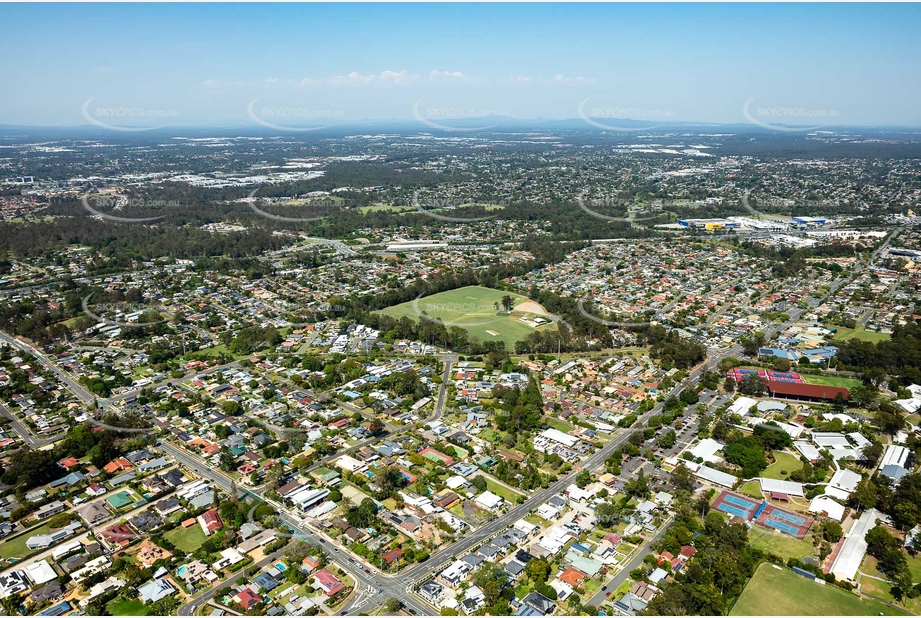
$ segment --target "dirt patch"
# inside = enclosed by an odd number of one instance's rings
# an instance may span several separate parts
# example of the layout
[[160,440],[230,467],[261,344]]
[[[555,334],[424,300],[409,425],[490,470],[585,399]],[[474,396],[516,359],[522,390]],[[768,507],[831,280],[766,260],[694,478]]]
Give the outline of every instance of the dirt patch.
[[551,316],[552,314],[548,313],[541,305],[533,301],[528,300],[517,305],[512,310],[516,312],[535,314],[536,315]]

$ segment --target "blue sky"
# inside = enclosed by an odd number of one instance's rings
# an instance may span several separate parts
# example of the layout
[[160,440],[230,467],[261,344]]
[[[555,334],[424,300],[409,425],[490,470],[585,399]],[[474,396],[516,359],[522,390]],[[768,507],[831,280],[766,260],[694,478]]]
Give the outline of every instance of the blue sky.
[[253,118],[278,125],[342,122],[370,119],[440,120],[496,114],[524,118],[578,118],[580,104],[585,115],[715,122],[746,122],[743,106],[750,100],[749,114],[766,108],[792,124],[821,124],[810,117],[833,115],[836,125],[921,124],[921,85],[916,64],[921,57],[921,9],[918,5],[820,4],[452,4],[192,4],[1,4],[0,21],[5,24],[0,43],[0,75],[6,95],[0,98],[0,124],[87,125],[83,111],[112,124],[253,125]]

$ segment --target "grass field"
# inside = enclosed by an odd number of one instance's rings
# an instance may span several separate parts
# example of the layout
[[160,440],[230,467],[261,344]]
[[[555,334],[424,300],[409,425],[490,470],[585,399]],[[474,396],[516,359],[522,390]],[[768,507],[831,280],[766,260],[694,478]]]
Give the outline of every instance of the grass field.
[[33,529],[29,533],[22,534],[17,537],[6,541],[0,544],[0,558],[7,560],[14,558],[18,561],[36,552],[27,547],[26,543],[29,538],[33,536],[45,534],[49,533],[50,527],[47,523],[41,526]]
[[749,481],[744,483],[738,491],[743,494],[760,500],[764,498],[764,496],[760,489],[760,483],[757,481]]
[[200,526],[196,523],[195,525],[185,529],[180,526],[168,532],[164,535],[174,546],[188,553],[191,553],[198,549],[204,542],[206,538]]
[[147,615],[147,610],[143,602],[137,599],[131,599],[117,598],[107,604],[106,607],[110,614],[114,616],[143,616]]
[[872,600],[864,600],[853,594],[831,585],[820,585],[787,569],[779,569],[770,563],[764,563],[759,567],[730,612],[732,616],[777,615],[822,615],[826,616],[857,615],[904,615],[883,604]]
[[841,341],[845,341],[853,339],[875,343],[888,340],[892,337],[888,334],[871,331],[866,330],[862,328],[854,329],[842,327],[836,327],[836,332],[832,338]]
[[[802,462],[796,457],[790,454],[784,452],[774,451],[775,462],[763,471],[761,475],[762,477],[780,480],[786,480],[793,471],[802,468]],[[786,474],[781,473],[786,471]]]
[[[469,286],[422,298],[384,309],[381,313],[396,318],[407,317],[416,320],[423,314],[442,321],[447,326],[457,326],[468,331],[471,336],[481,341],[496,340],[504,341],[509,348],[513,347],[514,342],[525,338],[534,331],[535,327],[520,321],[521,316],[532,317],[536,314],[521,313],[513,310],[510,315],[501,310],[501,298],[507,294],[513,298],[513,307],[529,300],[525,297],[510,293],[477,286]],[[539,327],[543,329],[555,329],[556,325],[552,323]],[[499,304],[500,312],[494,307]]]
[[802,540],[778,532],[770,531],[760,527],[755,527],[750,532],[751,545],[768,553],[772,553],[786,560],[790,558],[802,559],[813,555],[815,550],[809,534]]
[[851,388],[861,385],[861,381],[856,379],[824,374],[820,375],[804,374],[798,374],[809,384],[838,387]]
[[488,476],[484,475],[480,475],[486,480],[487,486],[487,490],[501,497],[512,504],[517,504],[517,498],[521,496],[522,494],[511,490],[503,485],[496,482]]

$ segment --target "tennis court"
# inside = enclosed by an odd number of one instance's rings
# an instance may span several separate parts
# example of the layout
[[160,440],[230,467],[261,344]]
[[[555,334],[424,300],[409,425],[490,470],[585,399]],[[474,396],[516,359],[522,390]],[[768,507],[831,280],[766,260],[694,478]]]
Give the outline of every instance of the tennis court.
[[814,521],[814,518],[786,511],[768,503],[761,511],[760,515],[755,518],[755,522],[762,526],[777,530],[799,539],[803,539]]
[[756,503],[743,497],[732,494],[728,494],[724,497],[723,501],[740,507],[747,510],[752,510],[756,507]]
[[719,511],[730,515],[739,517],[747,521],[751,520],[759,506],[757,502],[742,496],[726,491],[722,491],[711,507]]

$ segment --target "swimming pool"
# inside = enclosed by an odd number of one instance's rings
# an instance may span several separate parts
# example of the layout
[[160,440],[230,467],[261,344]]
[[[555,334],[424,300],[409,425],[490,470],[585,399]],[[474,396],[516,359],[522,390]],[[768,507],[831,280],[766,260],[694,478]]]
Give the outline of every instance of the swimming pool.
[[287,569],[286,565],[280,562],[278,564],[277,562],[275,566],[279,571],[283,572]]

